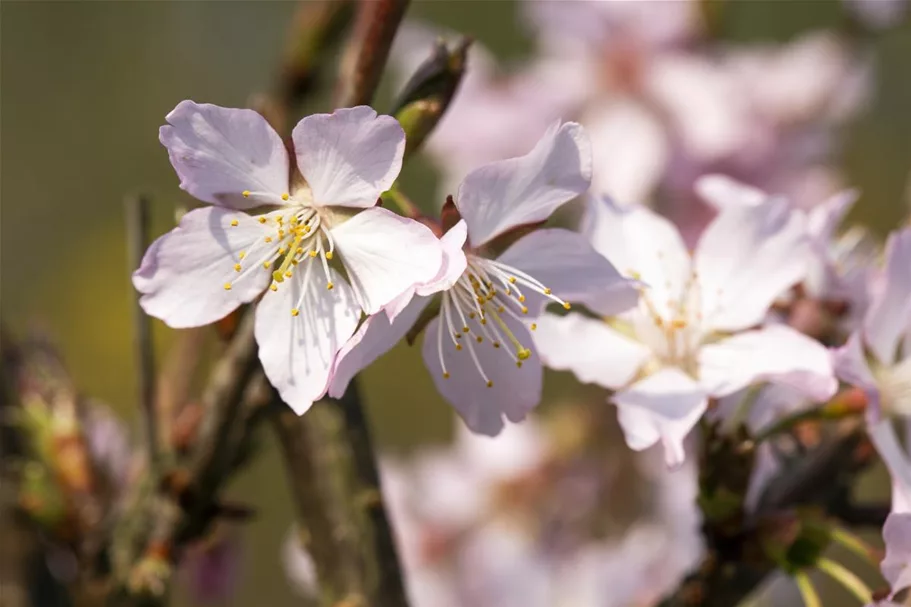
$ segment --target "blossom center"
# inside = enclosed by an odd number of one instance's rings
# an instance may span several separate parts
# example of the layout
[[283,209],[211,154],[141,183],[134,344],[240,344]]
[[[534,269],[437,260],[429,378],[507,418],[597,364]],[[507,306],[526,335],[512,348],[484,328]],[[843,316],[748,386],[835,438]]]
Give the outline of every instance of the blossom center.
[[536,323],[526,321],[529,313],[527,296],[542,297],[561,304],[566,309],[571,308],[569,303],[552,294],[551,289],[527,274],[500,262],[468,254],[467,268],[450,290],[443,292],[437,338],[437,348],[444,379],[450,377],[443,354],[444,347],[451,347],[460,352],[466,349],[482,381],[489,387],[494,386],[490,376],[484,369],[479,354],[481,348],[489,347],[497,350],[519,368],[531,355],[530,344],[524,344],[507,323],[507,319],[536,330]]
[[633,325],[638,338],[652,349],[659,363],[666,366],[674,366],[680,368],[698,380],[697,353],[703,337],[702,325],[703,315],[698,278],[693,272],[685,283],[678,297],[671,296],[662,303],[648,287],[642,289],[638,307],[633,313]]
[[[298,272],[303,272],[300,300],[291,310],[292,316],[297,316],[314,271],[314,266],[318,266],[317,273],[322,272],[326,281],[326,289],[334,289],[329,263],[333,259],[335,246],[327,219],[318,208],[295,204],[260,216],[256,218],[264,227],[264,240],[267,245],[258,259],[248,259],[248,251],[240,251],[234,269],[238,274],[238,279],[249,272],[266,271],[272,274],[271,290],[276,291],[282,283],[291,278]],[[231,289],[231,282],[224,284],[226,291]],[[237,226],[236,219],[231,226]]]

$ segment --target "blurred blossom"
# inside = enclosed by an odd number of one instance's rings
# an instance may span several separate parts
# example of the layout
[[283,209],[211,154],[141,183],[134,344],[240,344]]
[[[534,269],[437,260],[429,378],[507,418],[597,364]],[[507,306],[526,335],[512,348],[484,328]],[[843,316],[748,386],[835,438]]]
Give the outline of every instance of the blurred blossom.
[[131,476],[135,462],[128,431],[123,422],[104,404],[94,401],[89,401],[84,411],[83,426],[85,439],[94,464],[110,485],[115,495],[120,495],[126,488]]
[[[546,221],[555,210],[589,188],[593,161],[585,132],[577,123],[553,124],[533,149],[524,156],[488,164],[471,172],[460,185],[456,199],[443,210],[443,223],[453,223],[441,238],[446,262],[437,277],[400,297],[392,308],[398,316],[378,315],[367,319],[340,352],[329,394],[340,397],[355,374],[384,354],[424,320],[423,358],[438,390],[474,432],[496,436],[508,422],[519,423],[541,400],[542,370],[531,335],[545,306],[554,302],[569,310],[573,300],[608,314],[634,306],[637,295],[633,282],[626,279],[578,233],[557,228],[528,230]],[[521,237],[496,257],[497,241],[514,233]]]
[[847,8],[859,18],[870,28],[885,28],[898,25],[907,16],[909,4],[907,0],[842,0]]
[[431,607],[470,605],[480,607],[549,607],[560,603],[586,607],[624,607],[655,604],[664,593],[670,591],[699,560],[702,550],[699,513],[695,505],[696,475],[691,464],[670,473],[657,453],[642,454],[640,463],[652,490],[653,506],[626,527],[620,536],[596,540],[583,521],[599,509],[597,502],[582,497],[593,492],[620,489],[611,485],[598,489],[606,480],[598,466],[562,466],[550,433],[531,419],[520,425],[509,427],[495,440],[460,431],[452,447],[426,451],[407,461],[385,459],[382,466],[384,487],[405,564],[410,594],[415,605]]
[[240,582],[242,547],[238,533],[225,525],[220,525],[209,536],[189,546],[183,554],[180,563],[181,576],[195,602],[206,604],[224,602],[232,597]]
[[[406,136],[398,122],[363,105],[304,117],[293,130],[295,164],[305,182],[297,180],[285,145],[263,116],[253,111],[182,101],[167,117],[168,124],[160,128],[160,138],[186,192],[211,205],[188,212],[177,227],[151,244],[133,278],[144,310],[177,329],[209,324],[265,293],[257,305],[255,332],[264,371],[285,402],[301,415],[327,391],[336,354],[358,326],[362,313],[377,314],[406,291],[438,274],[443,259],[440,243],[426,226],[375,206],[380,194],[392,186],[401,168]],[[329,265],[337,253],[345,274]],[[260,215],[246,213],[266,207]]]
[[893,595],[911,586],[911,512],[904,511],[890,513],[883,528],[883,536],[886,553],[881,565],[883,575],[889,583]]
[[669,465],[679,465],[684,459],[684,440],[705,412],[709,398],[723,397],[758,382],[771,381],[790,385],[818,400],[829,398],[837,388],[827,351],[820,344],[783,324],[748,330],[762,323],[773,301],[804,277],[811,250],[804,215],[779,200],[767,200],[757,205],[735,203],[723,209],[703,233],[691,258],[675,226],[643,206],[620,207],[608,199],[591,199],[584,226],[594,246],[628,276],[643,281],[639,307],[604,320],[574,314],[562,317],[544,314],[535,338],[546,366],[574,372],[579,379],[616,390],[612,397],[629,447],[639,451],[661,442]]
[[292,526],[287,535],[282,548],[282,562],[286,576],[290,582],[293,589],[304,597],[316,597],[319,593],[318,582],[316,574],[315,565],[311,556],[302,546],[300,540],[299,530],[296,526]]

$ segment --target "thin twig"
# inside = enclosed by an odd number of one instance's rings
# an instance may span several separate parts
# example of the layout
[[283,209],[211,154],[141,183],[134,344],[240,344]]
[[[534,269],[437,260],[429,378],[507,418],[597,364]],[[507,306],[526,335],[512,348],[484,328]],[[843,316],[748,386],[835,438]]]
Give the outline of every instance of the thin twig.
[[360,0],[355,24],[342,58],[340,69],[340,77],[336,94],[336,106],[343,107],[370,104],[385,68],[392,42],[411,0]]
[[[135,294],[133,304],[133,334],[138,373],[138,392],[137,397],[141,412],[143,429],[150,462],[154,468],[158,464],[160,449],[158,427],[158,419],[155,407],[155,370],[154,351],[151,332],[151,320],[145,313],[139,304],[139,295]],[[143,195],[129,196],[125,201],[127,228],[128,265],[131,273],[140,266],[144,254],[149,244],[150,225],[149,216],[149,199]]]

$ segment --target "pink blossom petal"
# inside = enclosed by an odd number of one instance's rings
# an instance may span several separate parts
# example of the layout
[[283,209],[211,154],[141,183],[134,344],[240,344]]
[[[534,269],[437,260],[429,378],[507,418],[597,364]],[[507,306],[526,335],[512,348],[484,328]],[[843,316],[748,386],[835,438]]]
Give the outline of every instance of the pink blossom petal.
[[[321,273],[306,280],[306,270],[300,270],[293,279],[284,281],[276,291],[268,291],[256,309],[255,333],[259,348],[259,357],[267,377],[286,403],[300,415],[306,412],[314,401],[326,394],[337,352],[354,333],[360,319],[360,309],[352,289],[339,273],[330,268],[333,289],[328,289]],[[297,316],[292,315],[292,309],[300,310]],[[301,297],[303,288],[307,292]]]
[[714,398],[724,396],[756,383],[767,381],[788,385],[817,400],[826,400],[836,392],[838,383],[835,378],[829,351],[816,341],[787,326],[776,325],[753,331],[742,333],[702,347],[699,353],[699,370],[700,382]]
[[367,318],[339,352],[328,393],[335,398],[341,397],[354,377],[381,356],[393,348],[408,332],[429,302],[429,298],[416,297],[392,320],[385,314],[377,314]]
[[467,224],[469,237],[472,247],[480,247],[494,237],[514,227],[546,220],[558,207],[588,189],[592,176],[592,164],[590,144],[581,126],[575,123],[566,123],[559,126],[555,125],[547,131],[532,151],[524,156],[491,163],[472,171],[461,184],[456,204]]
[[892,421],[888,419],[883,419],[867,425],[868,436],[890,474],[892,487],[892,511],[896,513],[911,514],[911,462],[905,449],[900,443]]
[[[160,319],[173,328],[185,328],[205,325],[222,318],[243,303],[251,302],[265,289],[271,278],[269,272],[258,266],[269,249],[265,241],[266,229],[253,218],[243,213],[207,206],[185,214],[177,227],[155,241],[146,252],[141,265],[133,274],[133,284],[142,295],[140,302],[146,313]],[[235,264],[240,264],[243,269],[237,273]]]
[[675,368],[665,368],[652,375],[613,395],[611,400],[618,406],[618,419],[629,447],[637,451],[646,449],[660,441],[663,445],[667,464],[675,467],[685,460],[684,440],[706,410],[708,398],[703,388],[685,373]]
[[372,208],[361,212],[330,231],[348,273],[355,296],[367,314],[372,315],[413,287],[429,281],[439,273],[443,259],[442,247],[439,241],[427,227],[413,220],[402,217],[382,208]]
[[533,332],[533,337],[543,363],[551,369],[572,371],[580,381],[615,389],[626,385],[636,374],[652,353],[647,347],[625,336],[608,326],[605,322],[578,314],[572,313],[563,317],[544,313],[537,321],[537,330]]
[[[859,332],[855,332],[850,336],[845,345],[833,350],[832,355],[834,368],[837,376],[844,381],[862,389],[869,394],[878,394],[877,383],[867,362],[862,338]],[[875,398],[876,404],[879,398]]]
[[690,257],[678,231],[670,222],[646,208],[638,205],[623,207],[605,197],[590,200],[583,223],[585,233],[596,250],[608,259],[622,274],[642,281],[649,288],[649,296],[659,314],[665,317],[672,316],[668,303],[680,301],[690,277]]
[[871,351],[882,364],[889,365],[895,362],[897,357],[896,348],[911,324],[911,229],[905,229],[890,235],[885,251],[886,263],[883,278],[885,282],[883,289],[872,303],[864,320],[864,334],[865,340]]
[[400,125],[394,118],[384,115],[378,116],[372,108],[365,106],[338,109],[331,114],[316,114],[303,118],[294,129],[292,134],[298,166],[312,192],[315,204],[369,208],[374,206],[380,194],[392,186],[401,168],[405,145],[405,135]]
[[727,208],[748,207],[755,207],[770,199],[765,192],[724,175],[716,174],[711,174],[699,178],[694,185],[695,190],[702,200],[719,211]]
[[721,212],[706,229],[698,244],[693,258],[702,299],[702,309],[706,328],[724,331],[737,331],[759,324],[774,300],[804,277],[810,257],[810,244],[806,232],[803,213],[793,211],[785,201],[770,201],[761,205],[749,207],[731,207]]
[[[252,110],[227,108],[185,100],[178,104],[165,118],[169,124],[161,127],[159,135],[160,141],[168,150],[170,160],[181,180],[180,187],[198,199],[210,203],[238,209],[248,209],[264,204],[279,204],[289,185],[289,163],[287,153],[279,135],[273,130],[263,116]],[[247,198],[242,195],[245,190],[251,192]]]
[[881,564],[881,568],[883,575],[889,583],[893,594],[911,586],[911,513],[891,513],[886,519],[883,529],[883,536],[886,554]]
[[[466,424],[473,432],[493,436],[499,434],[504,428],[504,418],[517,424],[540,402],[542,383],[542,368],[536,352],[531,348],[531,356],[523,361],[520,369],[506,351],[507,344],[495,349],[489,339],[477,344],[471,334],[464,335],[462,349],[457,351],[444,331],[442,348],[438,349],[439,317],[430,323],[425,331],[422,356],[439,392],[455,408]],[[530,348],[533,340],[525,326],[509,316],[503,316],[502,319],[519,342]],[[440,352],[449,376],[445,379]],[[476,356],[478,364],[473,361],[472,350]],[[487,380],[493,383],[488,387]]]
[[[537,230],[521,238],[499,257],[497,261],[522,271],[552,290],[553,294],[567,301],[581,303],[604,315],[613,315],[629,309],[636,305],[639,295],[637,283],[621,276],[611,263],[596,251],[582,235],[568,230],[554,228]],[[528,307],[538,313],[550,300],[527,289],[522,291],[528,298]]]

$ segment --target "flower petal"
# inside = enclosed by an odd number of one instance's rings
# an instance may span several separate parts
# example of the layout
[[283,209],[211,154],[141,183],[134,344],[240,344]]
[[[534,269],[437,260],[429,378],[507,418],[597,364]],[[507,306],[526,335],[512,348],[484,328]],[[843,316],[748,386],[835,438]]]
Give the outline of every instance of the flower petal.
[[881,569],[883,576],[889,583],[893,594],[911,586],[911,513],[891,513],[886,519],[883,529],[883,537],[885,545],[885,556],[881,564]]
[[332,380],[328,392],[331,397],[338,398],[342,396],[351,380],[361,371],[395,346],[408,332],[429,302],[429,298],[416,297],[392,320],[385,314],[377,314],[367,318],[339,352],[335,364]]
[[[287,153],[280,137],[260,114],[252,110],[227,108],[185,100],[179,103],[166,117],[168,124],[160,128],[159,139],[168,150],[170,160],[181,180],[180,187],[198,199],[210,203],[238,209],[248,209],[264,204],[278,204],[289,186],[289,162]],[[245,190],[251,192],[247,198],[242,195]]]
[[465,178],[460,186],[456,204],[463,218],[467,221],[469,237],[472,247],[479,247],[498,235],[516,226],[544,221],[561,205],[588,189],[592,176],[592,164],[590,144],[581,126],[575,123],[566,123],[549,129],[531,152],[524,156],[491,163],[474,170]]
[[787,326],[775,325],[758,330],[742,333],[702,347],[699,353],[699,372],[700,382],[713,397],[720,397],[765,380],[790,386],[817,400],[829,399],[837,389],[838,383],[835,378],[829,351],[816,341]]
[[[267,377],[286,403],[300,415],[307,411],[314,401],[326,394],[337,352],[354,333],[360,319],[360,309],[353,291],[343,277],[331,268],[334,289],[328,289],[322,280],[306,280],[306,272],[297,273],[294,279],[285,281],[275,292],[268,291],[256,309],[255,334],[259,347],[259,357]],[[291,309],[299,309],[299,316],[293,316]],[[303,288],[307,292],[301,297]]]
[[731,208],[755,207],[767,201],[769,197],[765,192],[724,175],[716,174],[701,176],[694,184],[694,189],[701,199],[718,211]]
[[[499,257],[497,261],[524,272],[552,290],[553,294],[567,301],[581,303],[602,315],[613,315],[629,309],[636,305],[639,296],[638,283],[622,277],[610,262],[597,252],[581,234],[567,230],[554,228],[537,230],[521,238]],[[528,307],[538,314],[551,300],[530,291],[522,291],[528,298]]]
[[676,227],[667,220],[646,208],[638,205],[623,207],[606,197],[589,200],[584,221],[584,232],[596,250],[604,256],[624,275],[640,280],[649,287],[650,298],[658,313],[667,318],[672,316],[668,302],[679,302],[690,277],[690,257]]
[[[133,274],[133,284],[142,295],[140,303],[147,314],[160,319],[173,328],[184,328],[205,325],[222,318],[243,303],[251,302],[265,289],[271,279],[270,272],[246,264],[262,264],[261,257],[268,252],[264,238],[265,230],[255,219],[244,213],[213,207],[195,209],[184,215],[178,226],[155,241],[146,252],[141,265]],[[238,274],[235,264],[242,264],[243,270]]]
[[356,297],[367,314],[372,315],[413,287],[429,281],[439,273],[443,259],[442,244],[427,227],[413,220],[402,217],[382,208],[373,208],[362,211],[330,231],[347,271]]
[[[473,342],[470,334],[464,337],[462,350],[456,350],[446,332],[440,335],[440,318],[434,319],[424,333],[423,358],[439,392],[457,411],[469,428],[476,433],[492,436],[499,434],[504,428],[504,417],[514,423],[522,421],[531,410],[539,404],[541,398],[542,380],[541,363],[532,345],[532,339],[527,328],[510,316],[502,316],[503,320],[517,340],[531,349],[531,356],[523,361],[520,369],[504,348],[494,348],[488,339],[481,343]],[[478,366],[492,383],[491,387],[487,386]],[[450,377],[445,378],[441,358]],[[477,358],[477,366],[472,356],[472,349]]]
[[310,187],[315,204],[369,208],[375,205],[380,194],[390,188],[400,172],[405,146],[405,135],[399,123],[391,116],[379,115],[369,106],[338,109],[331,114],[316,114],[303,118],[294,129],[292,134],[299,169]]
[[706,410],[708,398],[702,387],[686,374],[675,368],[665,368],[634,384],[626,390],[614,394],[611,400],[618,406],[618,419],[629,447],[637,451],[645,449],[661,441],[664,447],[666,463],[671,466],[679,465],[685,460],[684,440]]
[[891,234],[886,245],[886,258],[882,290],[872,303],[864,320],[864,334],[865,340],[871,351],[882,364],[887,365],[895,363],[897,345],[911,324],[911,229],[905,229],[899,232]]
[[810,256],[810,248],[803,214],[792,210],[786,201],[772,200],[761,205],[749,207],[731,207],[720,212],[702,235],[694,255],[694,264],[701,292],[703,316],[706,328],[724,331],[741,330],[760,323],[774,300],[804,276]]
[[628,338],[610,327],[603,321],[589,318],[579,314],[572,313],[563,317],[552,314],[543,314],[537,321],[537,329],[532,334],[543,363],[551,369],[572,371],[580,381],[614,389],[624,386],[633,378],[650,355],[650,350],[645,346]]
[[868,425],[867,430],[871,442],[880,456],[888,471],[892,482],[892,511],[904,514],[911,513],[911,464],[906,451],[899,442],[892,420],[884,419]]

